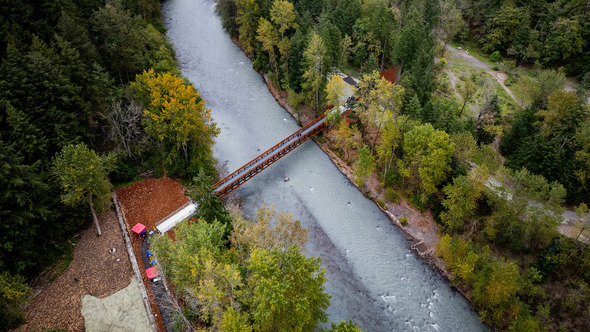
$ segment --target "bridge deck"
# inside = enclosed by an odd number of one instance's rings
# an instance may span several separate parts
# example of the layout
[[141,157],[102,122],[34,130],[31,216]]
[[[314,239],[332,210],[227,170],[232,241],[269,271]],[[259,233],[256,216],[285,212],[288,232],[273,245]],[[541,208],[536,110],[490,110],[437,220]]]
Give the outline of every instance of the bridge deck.
[[[326,126],[324,115],[321,115],[313,121],[308,124],[258,156],[237,170],[213,185],[213,193],[222,198],[224,197],[263,170],[323,130]],[[198,203],[190,202],[157,223],[156,227],[162,234],[173,228],[179,222],[195,214],[198,207]]]
[[237,170],[213,185],[214,189],[213,192],[222,198],[240,186],[264,169],[272,164],[321,131],[326,127],[324,116],[322,115],[258,156]]

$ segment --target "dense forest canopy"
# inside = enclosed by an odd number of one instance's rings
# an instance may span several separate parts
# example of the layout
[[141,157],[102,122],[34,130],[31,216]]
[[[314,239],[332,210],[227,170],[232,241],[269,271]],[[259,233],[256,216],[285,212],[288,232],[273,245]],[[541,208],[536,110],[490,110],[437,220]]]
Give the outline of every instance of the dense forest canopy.
[[[143,171],[157,176],[166,171],[171,176],[188,179],[200,172],[215,176],[214,162],[210,148],[217,131],[201,98],[192,86],[180,79],[173,51],[164,34],[164,28],[160,20],[160,4],[158,0],[54,1],[2,0],[0,5],[0,262],[3,272],[0,276],[0,324],[2,330],[23,320],[18,303],[27,300],[27,290],[15,292],[25,279],[33,277],[43,268],[52,264],[69,245],[65,240],[79,231],[93,213],[99,235],[100,229],[96,214],[109,208],[111,183],[119,184],[133,180]],[[152,130],[154,126],[145,122],[144,109],[152,103],[149,89],[159,84],[160,92],[170,89],[186,91],[183,97],[164,96],[164,101],[178,108],[165,110],[168,115],[191,114],[187,127],[164,131],[163,136]],[[130,84],[141,73],[150,76],[131,89]],[[161,119],[159,126],[178,127],[169,119]]]
[[[0,75],[0,139],[2,143],[3,180],[2,211],[2,246],[0,257],[10,271],[31,275],[45,258],[48,244],[76,229],[86,213],[85,209],[69,208],[60,202],[59,185],[51,177],[52,158],[64,147],[71,144],[85,143],[102,154],[115,150],[107,135],[109,124],[101,115],[109,113],[113,103],[129,104],[125,84],[145,68],[168,63],[168,70],[174,70],[173,54],[163,34],[159,19],[159,2],[154,2],[54,1],[39,2],[19,1],[1,1]],[[122,163],[116,172],[125,171]]]
[[[218,0],[217,8],[225,27],[253,60],[256,69],[267,73],[271,81],[288,92],[291,104],[297,108],[301,102],[308,101],[317,114],[325,103],[329,73],[335,68],[358,74],[394,67],[397,71],[397,84],[404,87],[402,113],[450,133],[470,131],[480,143],[491,143],[498,134],[505,133],[502,145],[504,155],[509,158],[507,165],[515,169],[525,167],[552,180],[558,181],[566,187],[568,203],[576,204],[589,200],[583,130],[588,111],[583,97],[590,86],[590,44],[590,10],[586,1],[531,2],[507,1],[458,1],[454,0],[393,2],[377,0],[310,1],[274,1]],[[500,114],[497,93],[488,88],[477,88],[491,84],[485,74],[475,73],[456,91],[460,98],[446,95],[448,88],[441,84],[441,63],[435,64],[436,57],[441,57],[448,42],[471,43],[497,61],[502,57],[501,66],[510,72],[518,63],[536,67],[540,72],[527,89],[527,102],[521,100],[522,109],[513,114]],[[565,80],[564,74],[577,75],[580,82],[578,94],[554,95],[549,104],[549,96],[560,91]],[[486,107],[482,107],[477,118],[463,116],[466,104],[479,94],[484,94]],[[558,130],[541,130],[540,122],[563,109],[572,109],[561,124],[545,120],[544,127],[556,125]],[[562,97],[569,98],[566,105]]]
[[590,6],[587,1],[568,0],[556,1],[461,1],[460,6],[468,28],[461,32],[459,38],[477,43],[487,52],[491,53],[497,51],[514,58],[518,62],[534,63],[538,62],[549,67],[564,66],[568,75],[577,75],[587,73],[590,69],[590,55],[588,51],[590,36]]

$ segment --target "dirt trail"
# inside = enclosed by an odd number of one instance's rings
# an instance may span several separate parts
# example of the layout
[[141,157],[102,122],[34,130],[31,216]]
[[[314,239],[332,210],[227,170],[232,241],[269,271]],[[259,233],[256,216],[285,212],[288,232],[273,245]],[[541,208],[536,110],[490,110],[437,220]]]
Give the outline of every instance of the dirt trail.
[[[504,72],[500,71],[495,71],[492,69],[494,65],[482,61],[472,56],[465,50],[459,50],[447,44],[446,49],[448,55],[447,59],[448,63],[455,64],[459,64],[458,60],[462,60],[461,64],[465,63],[472,67],[483,69],[487,73],[494,77],[496,80],[511,97],[518,105],[521,105],[520,101],[519,101],[509,88],[506,87],[505,83],[507,76]],[[458,80],[454,74],[449,70],[445,70],[451,79],[451,83],[455,89],[455,84],[453,84],[453,76],[456,84],[457,79]]]
[[[482,61],[472,56],[466,50],[459,50],[449,45],[447,45],[446,49],[450,55],[447,61],[452,64],[458,63],[457,60],[462,60],[462,64],[468,63],[467,64],[473,67],[482,69],[487,73],[493,76],[518,105],[522,105],[520,102],[515,96],[510,89],[507,88],[504,83],[508,76],[504,72],[492,70],[493,65]],[[559,232],[564,235],[569,237],[576,238],[579,231],[579,229],[572,225],[577,218],[574,210],[566,210],[563,214],[564,223],[558,227]],[[455,87],[458,79],[451,70],[445,69],[445,72],[449,75],[451,84],[456,91]],[[565,85],[565,90],[570,91],[575,91],[575,80],[568,78]],[[499,142],[495,142],[497,146]],[[590,102],[590,96],[588,101]]]

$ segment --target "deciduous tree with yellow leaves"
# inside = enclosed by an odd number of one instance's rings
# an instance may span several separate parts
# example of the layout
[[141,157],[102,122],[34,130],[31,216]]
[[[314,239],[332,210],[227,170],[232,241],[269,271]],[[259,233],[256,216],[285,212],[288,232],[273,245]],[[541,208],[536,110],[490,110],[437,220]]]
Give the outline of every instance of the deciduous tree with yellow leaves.
[[[319,322],[325,322],[327,318],[325,311],[329,305],[330,296],[325,293],[325,271],[320,265],[320,258],[304,256],[300,251],[307,240],[307,232],[292,215],[276,211],[271,207],[262,207],[253,220],[247,220],[236,211],[233,215],[232,231],[229,237],[230,247],[226,236],[227,226],[215,221],[200,220],[194,223],[181,223],[175,230],[175,241],[163,236],[155,239],[152,246],[162,269],[162,273],[176,289],[176,294],[184,300],[188,311],[216,331],[313,331]],[[195,330],[190,321],[186,321],[186,329]]]
[[[143,112],[145,116],[145,129],[153,138],[159,142],[164,176],[166,178],[166,163],[174,162],[181,151],[186,163],[187,173],[189,165],[203,158],[210,158],[211,153],[210,149],[215,137],[219,132],[216,124],[212,121],[210,109],[205,108],[205,100],[201,98],[199,94],[192,85],[185,84],[180,77],[169,73],[159,75],[151,69],[136,77],[132,85],[140,103],[144,106]],[[165,148],[169,148],[168,154]]]

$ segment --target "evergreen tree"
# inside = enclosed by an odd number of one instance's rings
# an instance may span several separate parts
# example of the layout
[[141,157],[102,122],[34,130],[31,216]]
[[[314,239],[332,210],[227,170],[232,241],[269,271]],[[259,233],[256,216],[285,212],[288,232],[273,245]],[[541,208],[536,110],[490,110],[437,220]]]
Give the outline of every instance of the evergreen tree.
[[39,166],[40,162],[31,165],[23,164],[24,158],[14,147],[0,140],[0,187],[2,191],[0,198],[0,261],[6,263],[6,268],[13,273],[29,273],[38,266],[40,258],[43,254],[42,246],[44,237],[51,238],[51,234],[43,234],[43,230],[58,225],[44,225],[53,221],[54,208],[51,203],[52,193],[46,179]]
[[331,14],[332,16],[332,20],[338,28],[342,35],[347,35],[352,36],[353,32],[352,30],[355,23],[362,13],[361,8],[361,0],[342,0],[338,1],[336,6]]
[[235,0],[217,0],[216,3],[216,7],[215,11],[220,15],[222,22],[223,28],[227,30],[232,37],[238,36],[238,25],[236,19],[238,9]]
[[307,69],[303,75],[304,81],[303,88],[308,94],[310,98],[315,105],[316,114],[319,111],[320,101],[322,99],[324,88],[326,81],[326,68],[325,70],[326,62],[326,54],[327,52],[325,44],[320,36],[314,33],[307,47],[303,53],[304,61]]
[[145,55],[147,48],[146,42],[148,41],[146,34],[141,28],[140,18],[136,16],[116,2],[111,2],[94,12],[91,22],[96,41],[97,46],[102,56],[103,62],[110,65],[113,71],[119,79],[120,83],[125,83],[131,81],[135,74],[140,73],[143,68],[147,67]]
[[82,88],[76,81],[75,75],[68,71],[73,70],[81,70],[74,61],[71,68],[60,60],[61,55],[53,48],[37,38],[34,38],[29,51],[22,52],[13,44],[9,44],[7,58],[0,66],[0,98],[10,102],[14,108],[23,112],[21,119],[28,118],[31,124],[40,131],[48,143],[46,159],[56,152],[60,146],[73,142],[89,135],[88,117],[89,113],[89,106],[84,100],[82,94]]
[[289,88],[295,92],[298,93],[302,91],[303,77],[303,73],[305,72],[305,68],[303,64],[303,55],[307,42],[306,36],[302,32],[300,27],[296,32],[290,40],[290,54],[288,62],[288,76]]
[[261,15],[259,6],[255,0],[236,0],[237,11],[236,22],[238,23],[239,41],[246,54],[251,54],[254,50],[254,44],[259,20]]

